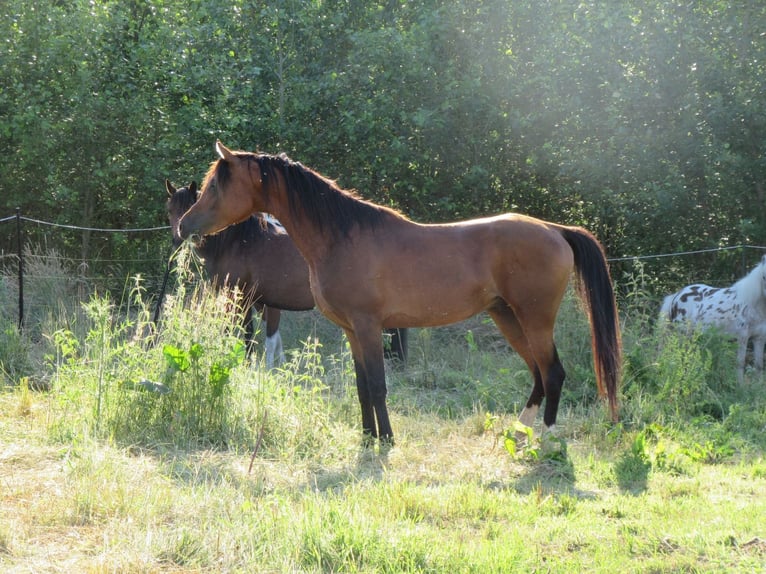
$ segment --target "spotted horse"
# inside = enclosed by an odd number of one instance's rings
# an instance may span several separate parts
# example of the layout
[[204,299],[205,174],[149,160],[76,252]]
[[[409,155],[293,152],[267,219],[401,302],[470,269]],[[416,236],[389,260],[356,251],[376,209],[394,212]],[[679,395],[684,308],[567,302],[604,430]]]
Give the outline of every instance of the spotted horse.
[[729,287],[723,288],[712,287],[704,284],[693,284],[665,297],[660,312],[660,319],[674,323],[685,323],[691,327],[715,327],[735,337],[738,344],[737,359],[739,384],[743,384],[748,340],[753,339],[754,367],[762,374],[763,368],[764,346],[766,342],[766,255],[764,255],[758,265],[745,276]]

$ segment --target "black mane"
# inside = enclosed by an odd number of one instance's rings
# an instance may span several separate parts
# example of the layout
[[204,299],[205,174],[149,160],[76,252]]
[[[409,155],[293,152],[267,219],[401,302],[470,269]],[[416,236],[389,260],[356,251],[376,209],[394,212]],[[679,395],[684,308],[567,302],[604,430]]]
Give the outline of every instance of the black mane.
[[[355,192],[341,189],[336,183],[282,154],[278,156],[259,154],[247,154],[248,159],[257,163],[263,185],[263,191],[266,196],[272,192],[280,176],[283,178],[291,214],[306,217],[321,231],[346,237],[355,226],[373,229],[381,225],[384,220],[393,215],[399,217],[400,215],[392,209],[369,202],[358,197]],[[228,175],[219,174],[219,182],[223,185]]]

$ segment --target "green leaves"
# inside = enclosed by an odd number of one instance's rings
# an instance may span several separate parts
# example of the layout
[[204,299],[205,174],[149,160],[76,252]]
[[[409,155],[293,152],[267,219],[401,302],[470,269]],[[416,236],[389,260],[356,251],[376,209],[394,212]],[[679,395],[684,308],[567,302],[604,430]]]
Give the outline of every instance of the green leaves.
[[213,398],[217,398],[222,395],[224,386],[228,383],[231,369],[243,363],[246,355],[246,347],[241,341],[222,358],[212,363],[209,373],[208,380],[212,393]]
[[163,354],[167,361],[169,369],[174,372],[185,372],[191,365],[190,357],[188,353],[172,345],[167,344],[163,346]]
[[[208,375],[208,383],[213,391],[213,398],[221,397],[223,387],[229,380],[231,369],[242,364],[246,356],[246,348],[242,342],[238,341],[222,358],[213,361],[210,365]],[[197,369],[205,353],[204,349],[201,344],[195,342],[191,344],[188,351],[183,350],[178,347],[169,344],[163,345],[163,354],[167,360],[168,370],[172,373],[185,373],[193,366]]]

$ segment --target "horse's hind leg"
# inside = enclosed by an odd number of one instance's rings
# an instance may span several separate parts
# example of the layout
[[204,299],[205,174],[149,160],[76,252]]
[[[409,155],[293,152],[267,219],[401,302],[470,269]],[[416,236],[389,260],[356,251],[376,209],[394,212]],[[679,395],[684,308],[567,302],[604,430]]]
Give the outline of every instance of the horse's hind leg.
[[510,344],[526,363],[533,377],[534,385],[526,404],[519,417],[519,421],[526,426],[532,427],[543,398],[547,399],[544,415],[544,424],[548,430],[552,430],[555,424],[565,373],[559,359],[552,337],[551,329],[538,329],[531,338],[527,336],[516,314],[503,300],[487,311]]
[[764,345],[766,345],[766,337],[762,336],[757,336],[752,339],[753,351],[753,358],[754,366],[760,378],[763,378],[764,358]]
[[737,370],[738,384],[743,386],[744,382],[744,375],[747,351],[748,340],[747,336],[743,337],[739,337],[738,340],[737,363]]
[[281,336],[279,329],[281,314],[280,309],[264,306],[263,314],[266,324],[266,365],[268,369],[273,368],[276,359],[282,364],[285,359]]

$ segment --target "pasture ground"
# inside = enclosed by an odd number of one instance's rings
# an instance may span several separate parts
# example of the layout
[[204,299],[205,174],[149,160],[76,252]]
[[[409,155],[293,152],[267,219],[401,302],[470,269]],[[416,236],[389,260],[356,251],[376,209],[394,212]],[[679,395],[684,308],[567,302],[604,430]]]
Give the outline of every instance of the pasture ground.
[[[529,375],[481,318],[447,329],[412,332],[409,366],[390,369],[390,402],[397,443],[391,450],[361,449],[354,383],[344,342],[317,314],[285,314],[285,343],[293,350],[291,362],[282,370],[267,374],[256,361],[232,369],[228,410],[242,417],[249,432],[230,422],[224,440],[193,441],[172,432],[183,413],[170,413],[164,439],[109,425],[110,397],[107,393],[94,425],[93,397],[119,364],[152,370],[150,352],[118,345],[93,324],[84,344],[98,331],[107,349],[120,348],[115,358],[82,352],[77,360],[60,360],[49,392],[32,392],[23,385],[8,386],[0,395],[0,569],[4,572],[498,572],[766,572],[766,402],[763,383],[752,372],[745,388],[733,388],[730,379],[719,380],[734,359],[724,343],[702,341],[700,357],[680,352],[675,344],[660,346],[626,325],[626,361],[622,424],[612,426],[588,379],[588,339],[574,307],[564,311],[558,341],[569,377],[559,419],[560,440],[535,439],[527,449],[514,451],[506,439],[530,388]],[[665,380],[685,372],[695,396],[680,394]],[[136,366],[131,353],[144,358],[145,364]]]

